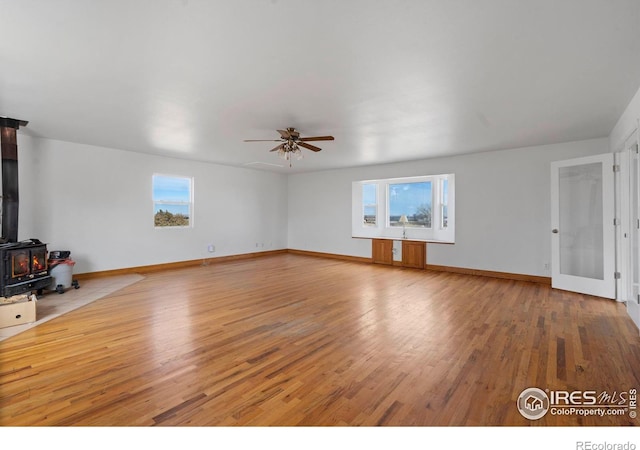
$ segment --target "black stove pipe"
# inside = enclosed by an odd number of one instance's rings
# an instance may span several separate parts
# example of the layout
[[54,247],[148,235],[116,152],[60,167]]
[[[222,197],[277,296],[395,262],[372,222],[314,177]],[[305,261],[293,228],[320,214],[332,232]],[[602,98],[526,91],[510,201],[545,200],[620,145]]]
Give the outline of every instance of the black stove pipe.
[[22,126],[26,126],[28,122],[10,118],[0,117],[0,136],[2,168],[2,242],[17,242],[18,232],[19,192],[18,176],[17,135],[16,131]]

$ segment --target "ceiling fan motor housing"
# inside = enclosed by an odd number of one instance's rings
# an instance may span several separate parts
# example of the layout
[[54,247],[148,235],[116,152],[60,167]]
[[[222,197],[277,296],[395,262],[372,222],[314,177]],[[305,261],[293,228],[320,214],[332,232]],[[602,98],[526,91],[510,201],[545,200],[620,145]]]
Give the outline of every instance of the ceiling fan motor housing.
[[285,130],[277,130],[280,135],[280,139],[276,140],[245,140],[245,142],[262,142],[266,141],[271,142],[282,142],[274,148],[269,151],[272,152],[278,152],[278,155],[284,159],[291,161],[292,154],[296,156],[299,159],[303,156],[298,146],[302,147],[315,152],[318,152],[322,149],[304,141],[319,141],[334,140],[334,136],[317,136],[300,138],[300,133],[293,127],[289,127]]

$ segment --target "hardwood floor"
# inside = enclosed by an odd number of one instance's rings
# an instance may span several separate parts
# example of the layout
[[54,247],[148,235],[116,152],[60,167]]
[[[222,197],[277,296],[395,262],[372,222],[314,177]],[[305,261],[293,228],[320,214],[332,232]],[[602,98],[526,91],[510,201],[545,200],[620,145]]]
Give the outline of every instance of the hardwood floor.
[[608,300],[555,290],[533,283],[357,263],[288,254],[147,274],[144,279],[92,303],[0,342],[0,421],[1,425],[190,426],[279,425],[445,426],[528,425],[636,425],[638,419],[622,416],[547,415],[536,421],[525,419],[516,408],[517,398],[524,389],[623,391],[640,388],[640,337],[621,304]]

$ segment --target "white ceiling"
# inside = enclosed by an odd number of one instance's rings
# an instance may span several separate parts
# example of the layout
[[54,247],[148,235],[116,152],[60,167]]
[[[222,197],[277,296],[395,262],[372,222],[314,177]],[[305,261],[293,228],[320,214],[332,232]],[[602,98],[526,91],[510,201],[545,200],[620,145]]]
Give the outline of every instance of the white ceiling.
[[[444,155],[545,144],[607,136],[640,84],[640,0],[297,0],[0,0],[0,115],[30,121],[20,132],[35,136],[238,166],[254,163],[250,167],[287,173],[419,159]],[[270,150],[273,143],[244,143],[243,139],[278,139],[276,130],[294,126],[305,136],[333,134],[335,141],[318,143],[323,152],[304,151],[305,158],[289,167]]]

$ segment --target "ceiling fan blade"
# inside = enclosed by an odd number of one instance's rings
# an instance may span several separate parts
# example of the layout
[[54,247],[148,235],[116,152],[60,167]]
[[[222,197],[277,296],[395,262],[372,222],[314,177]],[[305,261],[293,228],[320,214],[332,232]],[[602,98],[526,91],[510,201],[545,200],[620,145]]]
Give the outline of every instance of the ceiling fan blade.
[[307,143],[298,141],[297,144],[298,145],[313,151],[316,152],[321,151],[321,149],[320,148]]
[[276,151],[283,147],[286,143],[282,143],[271,150],[269,151],[272,152]]
[[279,139],[274,139],[270,140],[244,140],[244,142],[280,142],[283,140]]
[[334,140],[334,137],[332,136],[318,136],[314,137],[307,137],[299,138],[300,141],[317,141]]
[[291,136],[289,132],[290,131],[284,130],[277,130],[280,134],[283,140],[284,139],[289,139]]

